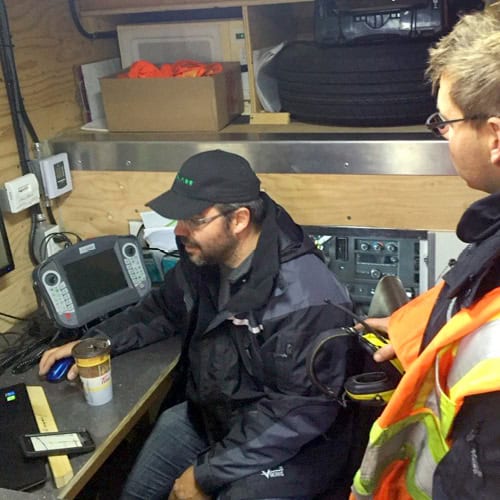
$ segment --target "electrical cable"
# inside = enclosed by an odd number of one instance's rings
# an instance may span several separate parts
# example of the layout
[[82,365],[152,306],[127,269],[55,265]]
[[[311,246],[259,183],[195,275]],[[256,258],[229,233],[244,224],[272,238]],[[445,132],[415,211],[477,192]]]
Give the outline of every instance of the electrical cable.
[[[27,112],[24,103],[24,101],[21,97],[20,104],[20,112],[23,119],[24,124],[31,138],[34,143],[39,143],[39,138],[36,132]],[[21,96],[21,91],[18,83],[17,93]]]
[[31,319],[27,318],[20,317],[6,313],[0,312],[0,316],[3,316],[20,321],[31,321],[29,320]]
[[47,252],[47,248],[50,241],[53,240],[59,243],[64,243],[65,248],[73,245],[73,243],[68,236],[69,235],[74,237],[77,242],[82,241],[82,238],[77,234],[73,232],[67,231],[63,231],[59,232],[50,233],[43,238],[40,243],[39,250],[39,261],[42,262],[48,257]]
[[9,341],[9,336],[14,336],[18,337],[24,335],[24,333],[20,332],[10,331],[8,331],[1,334],[0,333],[0,337],[1,341],[5,343],[7,347],[4,350],[0,351],[0,353],[6,350],[11,348],[13,344]]
[[160,248],[154,247],[142,247],[142,250],[155,250],[160,252],[166,256],[177,257],[175,258],[180,258],[180,254],[178,250],[167,251]]
[[[337,341],[343,337],[357,339],[359,348],[368,356],[367,360],[371,363],[373,354],[381,347],[387,345],[387,339],[385,333],[370,326],[358,315],[343,305],[333,303],[325,298],[325,302],[348,314],[365,328],[364,332],[351,326],[343,327],[324,332],[327,336],[321,339],[319,343],[313,347],[313,351],[306,363],[308,375],[315,387],[342,406],[346,406],[350,399],[369,405],[382,405],[387,403],[405,370],[397,359],[386,361],[377,365],[376,370],[371,369],[362,373],[348,377],[343,386],[344,392],[341,387],[332,387],[320,381],[316,371],[316,365],[318,357],[326,350],[325,346],[331,342]],[[359,356],[355,357],[359,360]]]
[[[26,140],[25,129],[26,128],[33,140],[37,142],[38,137],[30,120],[26,111],[21,93],[16,67],[14,51],[6,6],[4,0],[0,0],[0,60],[10,109],[14,132],[20,163],[21,171],[23,175],[31,172],[30,165],[30,151]],[[33,264],[38,264],[33,246],[37,221],[37,216],[43,212],[40,203],[30,207],[31,223],[31,227],[28,242],[29,252],[30,258]]]
[[[20,346],[22,347],[26,336],[26,332],[14,332],[15,334],[17,333],[17,340],[13,343],[7,343],[6,347],[0,350],[0,363],[6,358],[11,355],[14,351],[19,350]],[[2,337],[8,334],[11,332],[6,332],[1,335]]]
[[362,317],[352,311],[348,308],[339,304],[331,302],[329,299],[325,299],[325,302],[334,307],[344,312],[349,315],[360,324],[364,327],[366,331],[370,331],[386,336],[385,332],[383,332],[367,324]]
[[148,244],[147,243],[144,238],[145,226],[144,224],[141,224],[136,234],[136,236],[138,240],[140,245],[144,248],[144,244]]
[[344,337],[348,338],[352,336],[352,329],[348,328],[338,328],[333,330],[333,333],[329,335],[316,345],[307,363],[307,372],[309,377],[313,383],[319,390],[342,406],[346,407],[346,400],[341,395],[341,387],[332,388],[320,381],[315,368],[316,360],[319,355],[324,349],[326,344],[334,340]]
[[21,171],[25,174],[30,172],[28,165],[29,153],[24,132],[20,118],[21,113],[20,97],[18,93],[19,86],[17,78],[15,60],[11,35],[6,8],[4,0],[0,0],[0,33],[2,50],[0,50],[3,74],[9,102],[15,135],[17,145],[21,163]]
[[29,369],[37,363],[41,358],[43,354],[47,349],[50,344],[46,344],[48,345],[43,345],[38,348],[35,353],[23,358],[19,361],[18,361],[12,366],[11,371],[12,374],[18,374],[23,373]]
[[57,222],[54,216],[52,208],[48,200],[47,201],[46,206],[45,206],[49,222],[54,225],[57,225]]
[[34,207],[30,207],[31,217],[31,224],[28,244],[30,259],[32,263],[36,265],[40,263],[38,258],[35,253],[35,249],[36,229],[38,221],[38,215],[42,212],[40,212]]
[[78,13],[78,10],[76,4],[76,0],[68,0],[69,6],[70,11],[72,19],[77,29],[81,35],[87,38],[92,40],[99,39],[106,39],[117,38],[117,33],[115,30],[111,31],[95,32],[93,33],[87,32],[81,23]]
[[[27,113],[22,96],[16,69],[15,59],[7,12],[4,0],[0,0],[0,37],[1,49],[0,54],[4,76],[14,129],[20,159],[21,171],[26,174],[31,172],[30,163],[30,151],[26,139],[23,126],[25,127],[34,143],[38,143],[39,139]],[[28,242],[30,259],[35,264],[39,264],[34,248],[36,228],[39,221],[39,215],[43,213],[40,203],[30,207],[31,219],[31,228]],[[58,225],[49,204],[47,210],[49,219],[52,224]]]
[[50,338],[44,338],[45,342],[42,342],[34,347],[29,349],[22,357],[20,360],[19,360],[12,366],[11,371],[12,374],[18,374],[22,373],[26,371],[36,364],[41,358],[43,354],[47,349],[51,347],[58,338],[61,332],[60,330],[57,330],[54,335]]
[[13,349],[13,352],[3,358],[0,362],[0,375],[8,367],[12,365],[28,354],[32,353],[34,350],[39,348],[47,343],[49,339],[43,338],[35,341],[27,345],[20,349]]

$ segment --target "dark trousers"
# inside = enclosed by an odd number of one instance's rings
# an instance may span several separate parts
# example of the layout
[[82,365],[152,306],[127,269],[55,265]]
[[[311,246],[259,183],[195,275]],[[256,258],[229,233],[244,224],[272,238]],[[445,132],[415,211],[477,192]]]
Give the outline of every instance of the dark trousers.
[[[160,499],[165,500],[168,496],[176,479],[190,466],[196,461],[196,457],[208,447],[208,443],[205,437],[198,432],[189,420],[187,409],[187,403],[182,403],[162,412],[152,432],[141,451],[125,485],[122,495],[122,500],[149,500]],[[251,499],[270,500],[279,500],[274,496],[252,496],[252,491],[246,491],[243,497],[240,493],[232,493],[230,485],[223,493],[221,498],[235,500]],[[309,500],[309,497],[300,496],[287,496],[278,499],[287,498],[297,500]]]

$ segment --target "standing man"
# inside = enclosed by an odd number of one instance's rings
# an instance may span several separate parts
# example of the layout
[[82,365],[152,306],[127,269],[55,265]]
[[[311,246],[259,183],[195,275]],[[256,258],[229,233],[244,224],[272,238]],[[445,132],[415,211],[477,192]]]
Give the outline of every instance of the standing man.
[[469,244],[442,282],[394,313],[388,320],[371,320],[372,326],[387,330],[392,345],[380,350],[376,356],[377,362],[397,354],[406,372],[388,404],[372,428],[369,445],[353,485],[353,498],[384,500],[423,499],[450,500],[499,498],[500,486],[500,133],[500,4],[496,3],[484,11],[465,16],[430,52],[429,75],[438,94],[438,112],[429,117],[427,125],[435,134],[448,140],[451,156],[457,171],[470,187],[490,194],[466,209],[457,227],[457,237]]
[[[181,260],[166,276],[163,284],[140,303],[98,325],[91,333],[109,335],[114,355],[175,335],[182,335],[183,347],[178,369],[185,387],[183,401],[163,412],[138,458],[124,489],[123,499],[260,499],[279,498],[310,499],[329,488],[336,481],[351,481],[345,473],[353,428],[350,412],[319,392],[308,377],[306,363],[322,333],[352,323],[349,315],[334,306],[352,307],[348,295],[323,262],[312,242],[293,221],[286,211],[260,190],[260,181],[243,157],[216,149],[192,156],[182,166],[170,190],[150,202],[149,206],[163,216],[178,220],[175,231]],[[352,365],[348,356],[351,347],[348,339],[335,356],[323,360],[320,376],[340,391]],[[45,374],[55,360],[70,354],[73,343],[47,351],[40,361],[40,374]],[[68,378],[77,376],[75,366]]]

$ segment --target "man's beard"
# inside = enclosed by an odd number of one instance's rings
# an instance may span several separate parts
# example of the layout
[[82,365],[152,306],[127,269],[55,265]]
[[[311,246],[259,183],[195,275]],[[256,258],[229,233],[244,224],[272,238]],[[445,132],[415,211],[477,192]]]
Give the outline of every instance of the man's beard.
[[185,245],[195,248],[197,253],[190,253],[187,249],[186,252],[189,258],[196,266],[225,264],[236,251],[238,244],[238,239],[227,230],[219,239],[202,246],[195,241],[187,237],[180,237],[181,242]]

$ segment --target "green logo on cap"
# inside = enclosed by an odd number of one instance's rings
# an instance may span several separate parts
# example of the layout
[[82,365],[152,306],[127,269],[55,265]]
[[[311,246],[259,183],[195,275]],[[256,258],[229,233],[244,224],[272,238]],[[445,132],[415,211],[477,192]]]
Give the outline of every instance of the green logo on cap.
[[194,180],[177,174],[176,179],[180,182],[188,186],[190,186],[194,185]]

